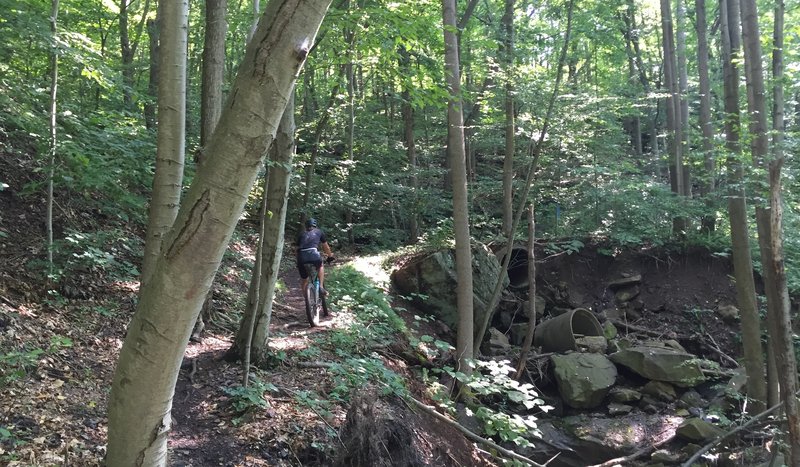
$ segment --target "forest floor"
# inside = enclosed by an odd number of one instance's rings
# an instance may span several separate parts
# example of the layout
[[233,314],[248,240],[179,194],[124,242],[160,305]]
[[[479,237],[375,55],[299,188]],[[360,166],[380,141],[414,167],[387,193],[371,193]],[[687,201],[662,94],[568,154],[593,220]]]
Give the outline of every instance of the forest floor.
[[[8,158],[0,154],[0,171],[7,188],[0,191],[0,465],[103,465],[107,435],[106,406],[116,360],[135,306],[139,283],[133,279],[142,232],[126,222],[114,221],[101,212],[81,210],[80,202],[61,201],[56,204],[57,238],[66,238],[58,287],[48,283],[43,259],[43,202],[35,195],[23,194],[34,163],[24,157]],[[257,381],[266,392],[241,410],[234,403],[248,400],[241,390],[242,366],[224,360],[245,301],[255,239],[252,234],[239,232],[231,244],[213,290],[214,317],[200,341],[188,345],[173,400],[173,426],[169,441],[172,466],[330,465],[341,453],[345,441],[340,437],[350,403],[329,397],[341,383],[328,366],[344,358],[335,346],[336,333],[353,325],[353,313],[334,309],[334,315],[313,329],[306,324],[294,262],[285,256],[272,319],[270,347],[275,358],[268,368],[256,371]],[[724,322],[709,309],[734,302],[729,263],[723,257],[704,262],[699,254],[663,256],[645,253],[611,259],[588,247],[570,260],[549,261],[540,273],[544,281],[569,292],[573,301],[589,303],[599,310],[608,304],[607,283],[623,273],[640,272],[649,279],[641,286],[641,316],[632,325],[677,340],[694,352],[721,362],[720,354],[738,357],[737,325]],[[415,428],[430,438],[430,446],[447,446],[445,465],[491,465],[484,453],[452,428],[422,416],[415,420]],[[388,293],[388,277],[376,258],[338,251],[336,256],[373,280],[377,289]],[[383,366],[407,378],[413,394],[425,400],[424,388],[403,360],[387,352],[378,356]],[[415,320],[413,310],[399,313],[414,331],[452,342],[455,335],[436,323]]]

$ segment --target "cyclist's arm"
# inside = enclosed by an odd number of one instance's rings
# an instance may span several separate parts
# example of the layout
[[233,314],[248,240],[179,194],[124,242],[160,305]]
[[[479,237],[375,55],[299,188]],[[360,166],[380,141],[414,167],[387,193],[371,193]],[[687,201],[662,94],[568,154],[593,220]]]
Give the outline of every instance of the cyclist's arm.
[[320,243],[321,248],[322,246],[323,251],[326,255],[327,256],[333,256],[332,250],[327,242],[322,242],[324,243]]

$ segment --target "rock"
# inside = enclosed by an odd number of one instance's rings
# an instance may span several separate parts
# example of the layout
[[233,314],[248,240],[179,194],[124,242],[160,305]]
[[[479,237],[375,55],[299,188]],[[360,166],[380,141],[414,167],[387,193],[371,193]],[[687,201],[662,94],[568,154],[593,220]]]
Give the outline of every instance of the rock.
[[677,395],[674,387],[668,383],[659,381],[649,381],[642,389],[643,393],[653,396],[662,401],[669,402],[674,401],[677,397]]
[[[456,288],[455,255],[453,250],[444,249],[413,258],[392,273],[391,278],[393,284],[401,294],[414,296],[425,295],[427,299],[414,298],[415,305],[437,317],[453,329],[457,328],[458,314],[456,303]],[[472,250],[474,321],[477,325],[482,325],[487,313],[487,305],[497,279],[501,271],[501,266],[496,257],[485,245],[477,244]],[[503,289],[509,284],[507,274],[503,274]]]
[[633,389],[621,387],[615,387],[610,390],[609,395],[610,399],[616,402],[623,403],[634,402],[638,401],[642,398],[642,394],[640,392]]
[[661,449],[654,452],[651,456],[651,461],[669,464],[675,464],[681,462],[685,456],[679,452],[671,452],[665,449]]
[[[542,297],[540,295],[536,295],[535,300],[536,312],[537,318],[543,316],[546,308],[546,300]],[[530,318],[530,301],[528,300],[523,302],[522,309],[522,313],[526,318]]]
[[608,405],[608,414],[611,416],[625,415],[630,413],[633,409],[633,407],[628,405],[622,404],[615,402],[613,402]]
[[667,404],[656,397],[648,394],[644,394],[640,400],[639,405],[641,408],[649,413],[656,413],[666,408]]
[[687,353],[689,352],[676,340],[674,339],[669,339],[665,341],[664,340],[663,345],[667,348],[672,349],[680,352]]
[[598,407],[616,381],[617,371],[613,363],[604,356],[599,354],[572,353],[565,355],[553,355],[551,359],[556,380],[560,395],[566,404],[575,408],[590,408]]
[[583,336],[585,337],[576,338],[575,341],[579,351],[582,351],[590,353],[599,353],[604,354],[607,348],[607,339],[603,336]]
[[679,406],[686,409],[691,408],[704,408],[708,406],[708,402],[696,391],[694,389],[690,389],[685,392],[679,399]]
[[529,325],[526,323],[514,323],[509,330],[511,344],[518,346],[521,346],[527,334]]
[[623,320],[625,317],[625,311],[617,308],[605,308],[602,312],[606,317],[608,319],[619,320]]
[[631,286],[633,287],[628,287],[618,290],[615,294],[615,298],[618,303],[625,303],[629,302],[638,296],[640,292],[639,286]]
[[621,365],[650,380],[665,381],[680,387],[692,387],[701,383],[705,379],[696,361],[697,357],[690,354],[663,348],[639,345],[628,348],[614,353],[609,357],[614,363]]
[[[621,457],[632,453],[670,436],[673,431],[683,420],[679,417],[659,415],[650,415],[639,413],[632,413],[623,419],[614,417],[602,418],[595,415],[586,415],[566,417],[562,420],[565,431],[575,437],[578,441],[571,446],[583,456],[594,457],[601,452],[604,456],[601,461],[566,464],[557,465],[588,465],[598,463],[614,457]],[[655,438],[653,433],[660,433],[661,437]]]
[[641,274],[635,274],[616,280],[609,283],[608,286],[610,289],[615,290],[624,287],[634,285],[638,285],[641,281],[642,277]]
[[676,432],[676,436],[682,439],[693,442],[706,442],[716,438],[724,433],[722,430],[714,425],[699,418],[692,418],[685,421],[678,428]]
[[736,306],[732,305],[723,305],[717,308],[717,312],[722,319],[726,322],[731,323],[735,323],[739,318],[739,310]]
[[498,353],[503,354],[507,352],[511,347],[508,339],[503,333],[498,330],[494,328],[490,328],[489,332],[490,336],[489,343],[491,351],[496,355]]
[[503,329],[509,329],[513,325],[513,321],[515,316],[515,312],[508,310],[502,310],[498,313],[499,315],[500,322]]

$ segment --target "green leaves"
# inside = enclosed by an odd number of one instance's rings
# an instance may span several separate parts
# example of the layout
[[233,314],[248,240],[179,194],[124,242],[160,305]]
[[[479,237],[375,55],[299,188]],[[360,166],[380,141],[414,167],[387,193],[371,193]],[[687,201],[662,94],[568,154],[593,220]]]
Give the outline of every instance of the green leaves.
[[264,393],[268,391],[277,393],[278,389],[275,385],[263,381],[257,376],[252,376],[250,384],[246,387],[242,386],[237,386],[230,388],[222,388],[224,393],[230,397],[233,409],[239,414],[244,414],[250,410],[268,407],[268,403],[263,397]]

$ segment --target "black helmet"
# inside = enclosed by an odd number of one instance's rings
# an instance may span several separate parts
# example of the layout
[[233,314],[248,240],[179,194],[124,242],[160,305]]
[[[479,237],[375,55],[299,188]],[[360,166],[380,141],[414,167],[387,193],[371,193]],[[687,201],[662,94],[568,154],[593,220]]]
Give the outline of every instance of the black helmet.
[[310,218],[305,222],[306,228],[316,228],[317,226],[317,220],[314,218]]

